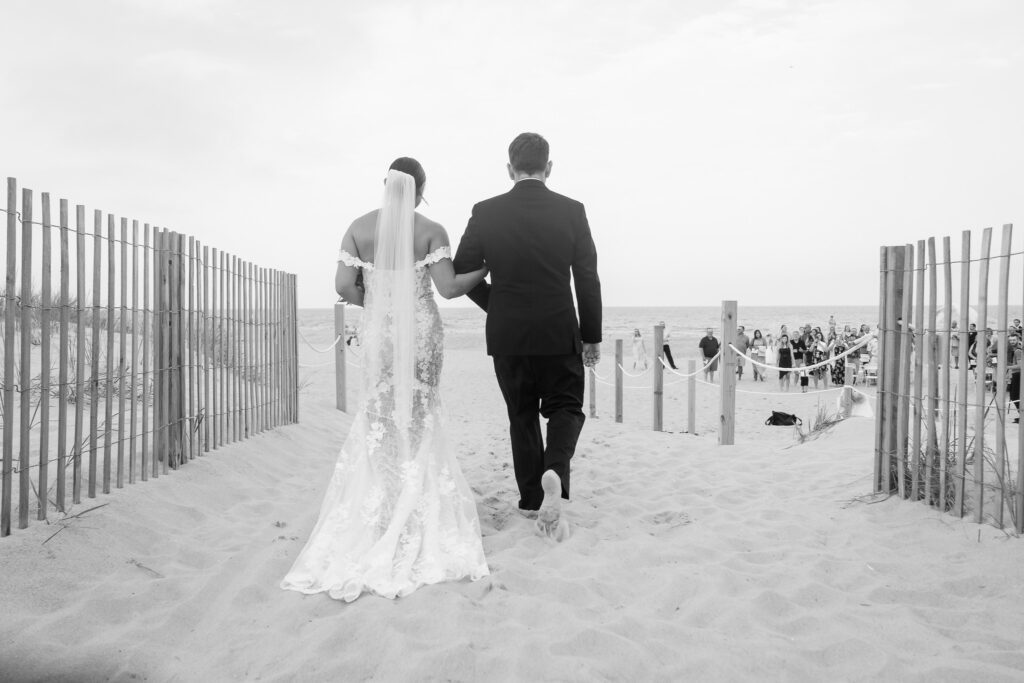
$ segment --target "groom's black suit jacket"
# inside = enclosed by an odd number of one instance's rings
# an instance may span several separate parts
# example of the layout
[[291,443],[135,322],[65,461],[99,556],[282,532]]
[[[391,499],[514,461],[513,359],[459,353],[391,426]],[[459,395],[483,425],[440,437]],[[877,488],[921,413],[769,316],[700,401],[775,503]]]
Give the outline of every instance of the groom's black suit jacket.
[[[601,289],[597,269],[597,255],[583,204],[550,190],[539,180],[528,179],[517,182],[509,192],[476,204],[454,259],[455,272],[463,273],[479,269],[485,260],[490,270],[490,283],[481,283],[467,295],[487,312],[486,327],[487,351],[489,355],[562,355],[582,352],[581,342],[596,343],[601,341],[602,317]],[[571,280],[575,288],[579,311],[579,321],[573,304]]]

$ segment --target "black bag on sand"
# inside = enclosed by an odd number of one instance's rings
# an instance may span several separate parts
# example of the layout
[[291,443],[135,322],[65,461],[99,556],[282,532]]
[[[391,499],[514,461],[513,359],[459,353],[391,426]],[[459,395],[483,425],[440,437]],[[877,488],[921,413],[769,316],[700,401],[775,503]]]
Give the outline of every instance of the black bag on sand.
[[770,426],[797,426],[802,425],[802,420],[795,415],[773,410],[771,416],[765,421],[765,425]]

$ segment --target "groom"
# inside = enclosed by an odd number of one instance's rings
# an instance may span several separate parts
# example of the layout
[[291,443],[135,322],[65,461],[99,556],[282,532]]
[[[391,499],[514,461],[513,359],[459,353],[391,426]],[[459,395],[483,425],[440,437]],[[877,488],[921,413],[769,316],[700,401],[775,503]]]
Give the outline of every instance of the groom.
[[[509,146],[508,174],[515,186],[508,192],[475,205],[453,262],[457,273],[469,272],[487,264],[492,282],[483,282],[467,295],[485,311],[487,353],[492,356],[497,380],[507,406],[515,474],[520,493],[519,509],[530,517],[538,510],[538,525],[545,534],[561,539],[567,528],[560,524],[560,500],[570,492],[570,463],[583,425],[584,367],[599,362],[602,318],[601,288],[597,271],[597,256],[583,204],[547,189],[546,182],[552,167],[547,140],[535,133],[522,133]],[[546,445],[542,437],[540,415],[548,420]],[[571,281],[574,285],[580,315],[577,323]]]

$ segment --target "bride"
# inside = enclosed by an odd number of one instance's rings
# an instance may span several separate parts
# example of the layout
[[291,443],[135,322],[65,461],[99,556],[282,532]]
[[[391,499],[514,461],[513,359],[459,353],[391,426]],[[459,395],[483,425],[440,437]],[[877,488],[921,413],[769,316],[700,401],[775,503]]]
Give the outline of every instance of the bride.
[[429,280],[446,299],[463,295],[484,279],[487,268],[461,275],[454,274],[448,236],[443,227],[414,211],[421,199],[426,178],[420,162],[403,156],[392,164],[387,176],[382,207],[354,221],[342,240],[335,289],[349,303],[364,306],[362,398],[330,479],[316,526],[280,587],[309,594],[327,592],[331,598],[352,601],[365,591],[389,598],[408,595],[422,585],[465,578],[476,580],[488,574],[475,502],[444,434],[439,387],[443,356],[443,327]]

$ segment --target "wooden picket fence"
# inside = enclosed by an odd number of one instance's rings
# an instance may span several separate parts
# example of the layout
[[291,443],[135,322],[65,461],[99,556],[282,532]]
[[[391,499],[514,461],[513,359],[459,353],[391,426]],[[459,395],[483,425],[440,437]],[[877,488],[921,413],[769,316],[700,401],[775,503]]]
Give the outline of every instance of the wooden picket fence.
[[[93,211],[93,232],[87,232],[86,207],[77,204],[71,228],[68,201],[60,198],[55,225],[49,193],[41,193],[38,220],[32,190],[22,189],[20,205],[16,179],[7,178],[6,290],[1,302],[4,328],[0,388],[3,451],[0,536],[10,535],[13,509],[17,509],[19,529],[27,527],[32,505],[39,520],[45,520],[50,506],[63,513],[81,500],[84,487],[88,498],[169,472],[201,454],[281,425],[298,422],[296,280],[293,274],[257,266],[184,235],[144,223],[132,219],[129,237],[128,219]],[[34,289],[37,263],[41,289]]]
[[[963,518],[966,514],[979,523],[987,521],[1002,529],[1008,520],[1018,533],[1024,532],[1024,435],[1021,424],[1008,421],[1018,414],[1008,399],[1008,385],[1021,354],[1009,348],[1011,301],[1016,312],[1024,298],[1024,287],[1012,296],[1010,284],[1022,252],[1012,252],[1012,225],[1004,225],[998,253],[992,253],[992,228],[982,231],[980,252],[972,257],[972,232],[963,231],[959,259],[953,260],[949,236],[942,238],[940,255],[935,237],[909,245],[882,247],[880,259],[880,365],[875,437],[874,490],[926,503]],[[977,378],[970,372],[969,324],[977,324]],[[998,280],[990,283],[993,261],[999,267]],[[950,352],[954,336],[960,345],[955,356]],[[986,329],[991,316],[997,321],[989,333]],[[990,303],[990,292],[998,289],[997,299]],[[953,297],[958,282],[958,299]]]

